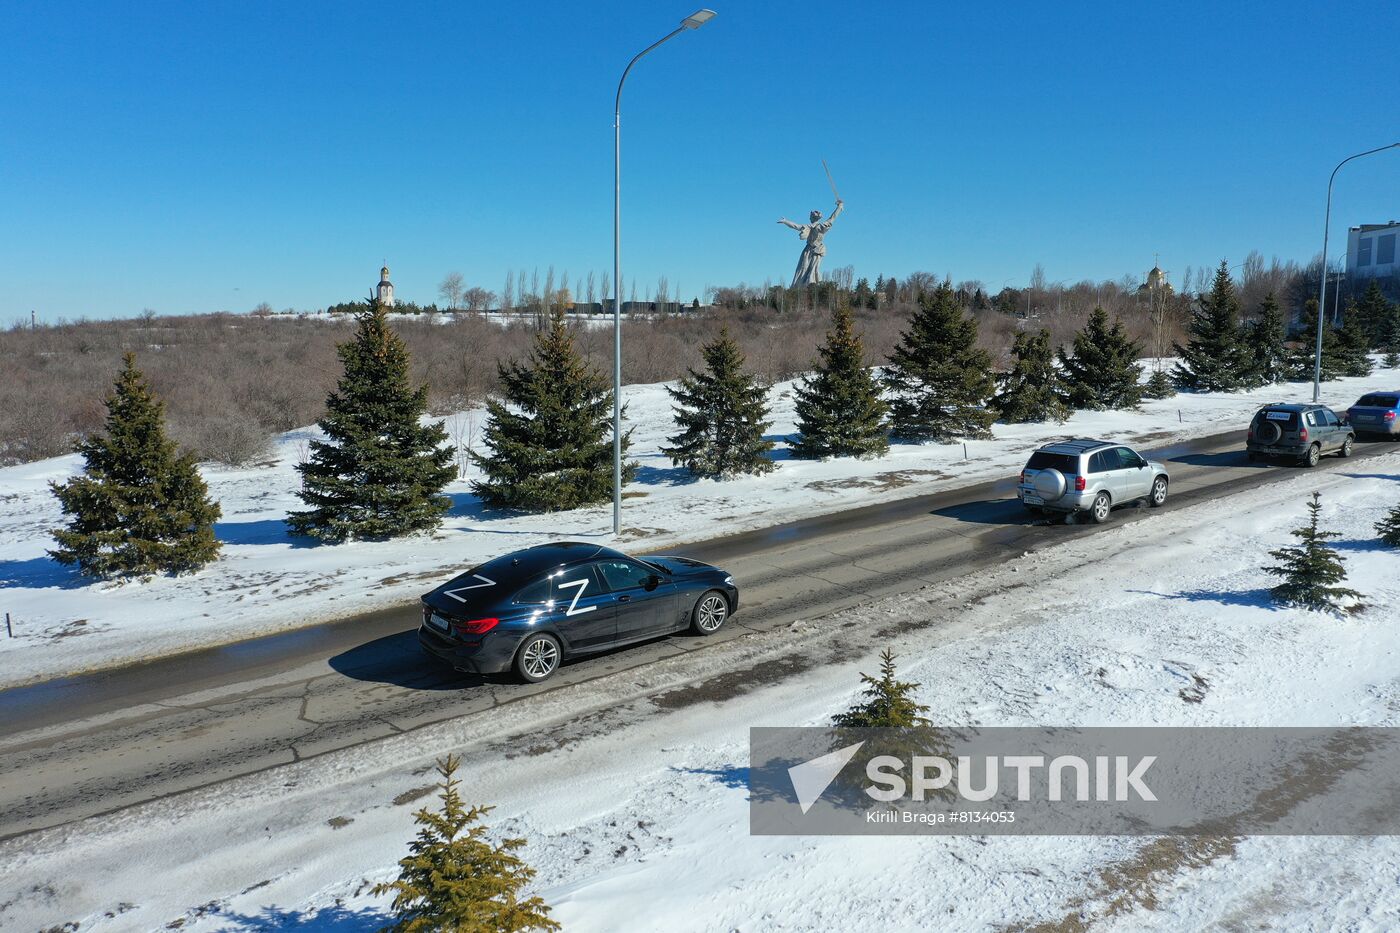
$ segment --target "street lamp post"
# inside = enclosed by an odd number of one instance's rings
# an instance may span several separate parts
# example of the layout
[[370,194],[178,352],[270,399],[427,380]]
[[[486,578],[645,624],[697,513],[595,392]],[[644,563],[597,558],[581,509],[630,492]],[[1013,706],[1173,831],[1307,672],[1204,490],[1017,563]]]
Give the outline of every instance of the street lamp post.
[[664,43],[685,31],[699,28],[716,15],[712,10],[700,9],[683,20],[680,26],[633,57],[622,73],[615,100],[614,274],[613,278],[614,294],[613,310],[614,338],[613,393],[614,397],[613,427],[614,431],[613,532],[616,537],[620,532],[620,515],[622,480],[621,389],[621,336],[620,301],[622,286],[620,263],[620,102],[623,86],[630,70],[643,57]]
[[1320,383],[1325,312],[1328,238],[1330,231],[1330,205],[1334,180],[1340,168],[1348,162],[1361,157],[1400,147],[1400,141],[1391,144],[1352,155],[1338,163],[1329,177],[1324,227],[1324,236],[1320,276],[1321,280],[1317,318],[1317,325],[1315,351],[1315,366],[1313,392],[1313,403],[1320,402]]

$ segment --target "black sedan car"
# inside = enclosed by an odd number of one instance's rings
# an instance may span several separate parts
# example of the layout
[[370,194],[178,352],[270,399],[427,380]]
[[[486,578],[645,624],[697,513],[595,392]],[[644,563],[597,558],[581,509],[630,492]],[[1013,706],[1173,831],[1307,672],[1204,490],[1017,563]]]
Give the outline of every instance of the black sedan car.
[[423,621],[418,634],[423,649],[460,670],[483,674],[513,670],[528,682],[541,682],[553,674],[563,660],[689,629],[702,636],[717,632],[738,607],[738,590],[729,574],[712,566],[682,557],[633,558],[615,550],[587,543],[566,542],[536,546],[499,557],[466,571],[422,597]]

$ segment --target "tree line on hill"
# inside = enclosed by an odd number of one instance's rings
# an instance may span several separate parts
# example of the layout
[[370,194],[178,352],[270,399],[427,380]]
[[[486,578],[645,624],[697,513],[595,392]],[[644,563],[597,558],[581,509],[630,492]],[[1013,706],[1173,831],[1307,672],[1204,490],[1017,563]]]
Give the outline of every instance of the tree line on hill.
[[[879,457],[895,442],[942,442],[989,437],[992,422],[1062,421],[1072,410],[1132,409],[1147,395],[1184,390],[1231,391],[1311,375],[1307,340],[1288,348],[1276,303],[1267,295],[1255,320],[1243,325],[1229,268],[1222,262],[1210,291],[1200,297],[1170,381],[1142,380],[1142,345],[1098,308],[1067,347],[1054,348],[1045,329],[1017,334],[1010,370],[998,375],[978,338],[978,324],[947,280],[923,295],[881,368],[871,369],[849,303],[838,303],[811,371],[796,385],[797,434],[788,441],[796,458]],[[325,439],[312,441],[307,461],[298,465],[305,508],[287,516],[289,532],[329,542],[388,538],[436,529],[451,505],[442,492],[457,474],[443,425],[428,421],[428,387],[411,379],[409,350],[376,300],[358,318],[355,336],[336,350],[343,370],[318,423]],[[107,408],[106,429],[83,442],[84,474],[53,487],[71,523],[56,534],[55,558],[99,578],[192,570],[215,558],[219,547],[211,528],[219,513],[189,454],[181,455],[164,433],[164,410],[128,354]],[[608,501],[612,478],[612,390],[597,368],[582,358],[562,309],[556,308],[526,359],[498,361],[499,395],[488,400],[484,451],[468,454],[481,472],[471,491],[491,508],[539,512],[582,507]],[[751,370],[727,326],[701,348],[702,362],[671,387],[676,430],[661,450],[677,466],[698,479],[760,474],[773,470],[769,384]],[[1370,372],[1366,351],[1376,346],[1396,355],[1400,308],[1370,290],[1337,327],[1324,327],[1323,378]],[[634,477],[637,464],[627,462],[624,480]]]

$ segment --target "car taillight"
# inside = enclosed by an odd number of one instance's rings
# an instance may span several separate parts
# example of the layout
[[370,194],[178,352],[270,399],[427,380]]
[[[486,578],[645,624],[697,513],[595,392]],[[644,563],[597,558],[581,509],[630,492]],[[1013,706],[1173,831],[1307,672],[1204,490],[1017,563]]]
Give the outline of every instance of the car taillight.
[[1309,436],[1306,427],[1303,427],[1300,432],[1300,440],[1307,441]]
[[499,618],[491,617],[462,622],[458,621],[453,622],[453,627],[457,634],[464,635],[469,634],[480,635],[499,625]]
[[1026,481],[1026,472],[1024,469],[1020,474],[1019,480],[1023,485]]
[[1394,420],[1396,417],[1396,411],[1388,411],[1384,413],[1384,420]]
[[1087,487],[1086,477],[1080,475],[1075,478],[1074,487],[1076,491],[1085,491]]

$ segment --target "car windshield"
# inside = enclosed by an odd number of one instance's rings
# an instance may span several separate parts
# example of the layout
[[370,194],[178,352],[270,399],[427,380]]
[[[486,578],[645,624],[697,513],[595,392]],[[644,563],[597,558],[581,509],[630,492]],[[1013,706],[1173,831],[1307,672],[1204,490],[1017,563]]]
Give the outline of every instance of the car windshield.
[[1400,394],[1369,394],[1364,396],[1357,402],[1357,406],[1369,407],[1394,408],[1400,405]]
[[1026,468],[1032,470],[1040,470],[1055,469],[1063,473],[1075,474],[1078,470],[1078,457],[1070,455],[1053,453],[1044,451],[1036,451],[1030,458]]

